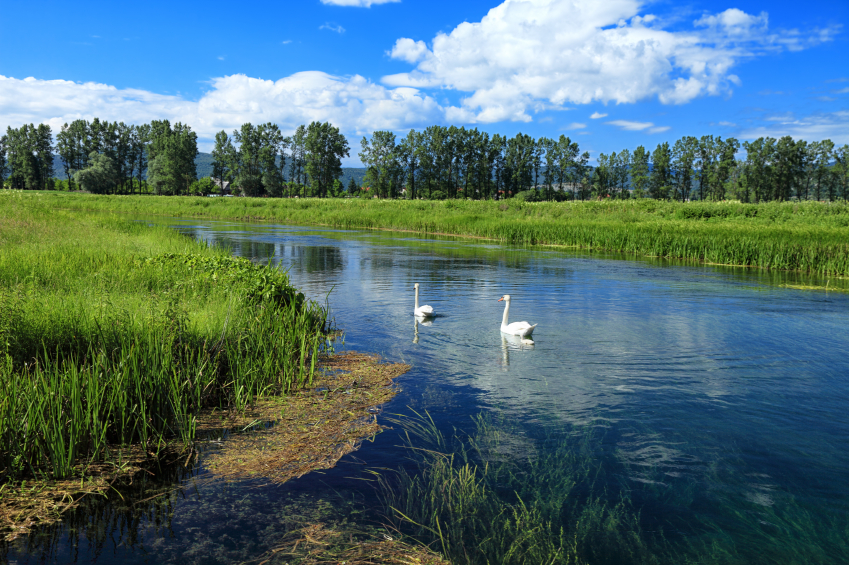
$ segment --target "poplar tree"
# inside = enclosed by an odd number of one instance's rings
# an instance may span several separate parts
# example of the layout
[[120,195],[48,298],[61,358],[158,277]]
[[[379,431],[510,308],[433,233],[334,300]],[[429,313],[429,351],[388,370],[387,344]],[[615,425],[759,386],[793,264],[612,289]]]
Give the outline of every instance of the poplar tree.
[[319,197],[325,197],[333,182],[342,175],[341,164],[341,158],[350,156],[349,148],[346,138],[340,133],[339,129],[328,122],[312,122],[307,128],[307,134],[305,144],[306,170],[314,194]]
[[635,150],[632,157],[631,168],[631,181],[634,188],[634,194],[635,198],[643,198],[646,194],[650,185],[650,169],[649,165],[651,154],[641,144]]

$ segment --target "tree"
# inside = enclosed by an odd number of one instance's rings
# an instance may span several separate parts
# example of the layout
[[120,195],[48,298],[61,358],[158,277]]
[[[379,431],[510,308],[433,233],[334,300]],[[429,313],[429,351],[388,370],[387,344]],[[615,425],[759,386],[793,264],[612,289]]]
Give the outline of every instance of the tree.
[[355,180],[353,176],[348,179],[349,180],[347,188],[349,195],[353,196],[357,196],[360,190],[360,188]]
[[671,154],[668,141],[658,145],[652,155],[652,169],[650,179],[650,190],[652,198],[659,199],[666,199],[670,197],[672,175],[671,170]]
[[361,142],[362,151],[358,154],[362,163],[367,167],[366,177],[370,186],[378,197],[392,197],[392,181],[397,175],[397,169],[401,167],[396,149],[394,132],[386,131],[374,131],[370,140],[364,137]]
[[189,126],[178,122],[172,128],[168,120],[150,122],[150,128],[148,150],[149,165],[148,180],[150,184],[151,172],[153,168],[156,160],[156,174],[155,193],[160,194],[180,194],[189,190],[190,184],[197,179],[195,160],[198,154],[197,145],[197,136]]
[[88,161],[89,165],[85,169],[78,171],[74,174],[74,179],[83,189],[96,194],[106,194],[113,191],[118,181],[118,174],[113,160],[107,155],[91,151]]
[[[845,145],[834,151],[835,166],[834,169],[838,185],[841,189],[841,196],[845,202],[849,196],[849,145]],[[2,181],[2,168],[0,168],[0,181]],[[0,152],[2,152],[2,142],[0,142]]]
[[236,160],[235,154],[235,150],[229,137],[226,132],[222,130],[215,135],[215,144],[212,153],[212,177],[222,184],[226,181],[232,183],[234,179],[234,164]]
[[768,199],[772,184],[772,165],[775,149],[775,139],[762,137],[752,142],[744,142],[743,146],[747,154],[745,165],[745,185],[744,202],[748,202],[751,197],[756,203]]
[[419,150],[422,140],[422,134],[411,129],[407,136],[403,139],[399,145],[399,157],[402,165],[405,169],[409,188],[409,198],[414,199],[417,197],[416,179],[419,166],[420,153]]
[[306,148],[307,130],[305,125],[299,125],[291,139],[291,150],[290,181],[293,181],[300,185],[305,183]]
[[677,141],[673,147],[672,154],[672,168],[674,183],[676,197],[680,197],[681,202],[686,201],[690,196],[695,172],[694,167],[699,144],[698,140],[694,137],[690,136],[686,136]]
[[339,130],[328,122],[313,122],[308,126],[305,145],[306,155],[306,172],[309,177],[314,194],[319,197],[325,197],[333,182],[342,175],[341,166],[341,158],[350,156],[348,142]]
[[647,194],[650,184],[650,169],[649,165],[651,154],[641,144],[635,150],[632,157],[631,172],[631,176],[635,198],[642,198]]
[[6,136],[0,136],[0,189],[4,188],[4,183],[5,181],[7,168],[6,159]]

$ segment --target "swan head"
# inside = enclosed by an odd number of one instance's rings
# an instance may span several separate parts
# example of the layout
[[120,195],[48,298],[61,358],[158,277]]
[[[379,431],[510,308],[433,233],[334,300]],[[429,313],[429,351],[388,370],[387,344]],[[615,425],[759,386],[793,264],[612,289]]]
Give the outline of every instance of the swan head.
[[509,303],[511,299],[510,295],[503,295],[502,297],[497,300],[500,301],[504,301],[508,303]]
[[414,286],[415,289],[418,289],[419,287],[419,283],[415,283]]

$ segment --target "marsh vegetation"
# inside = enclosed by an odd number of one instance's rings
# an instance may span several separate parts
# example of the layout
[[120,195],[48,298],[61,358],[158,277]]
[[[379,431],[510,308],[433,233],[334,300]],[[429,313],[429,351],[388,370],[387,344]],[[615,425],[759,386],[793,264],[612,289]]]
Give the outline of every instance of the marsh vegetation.
[[344,199],[221,199],[183,197],[160,200],[143,197],[88,196],[48,193],[38,197],[58,208],[130,213],[137,215],[167,215],[234,220],[264,220],[287,224],[320,225],[346,229],[377,229],[406,230],[422,234],[448,234],[485,238],[505,243],[554,246],[623,252],[643,256],[693,260],[707,263],[793,271],[839,277],[849,276],[849,206],[843,203],[793,202],[752,204],[699,202],[689,203],[649,200],[586,202],[545,202],[448,200],[443,202],[421,201]]

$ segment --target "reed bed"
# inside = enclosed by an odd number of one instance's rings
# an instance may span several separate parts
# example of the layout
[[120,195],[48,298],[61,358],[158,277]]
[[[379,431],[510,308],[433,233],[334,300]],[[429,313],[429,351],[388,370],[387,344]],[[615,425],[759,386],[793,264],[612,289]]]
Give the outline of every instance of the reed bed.
[[134,444],[153,460],[173,443],[190,449],[196,430],[196,413],[207,407],[241,411],[260,396],[279,394],[310,384],[323,345],[328,309],[306,298],[289,284],[287,275],[281,270],[230,257],[225,250],[210,248],[165,228],[151,227],[125,218],[60,211],[38,199],[0,194],[0,484],[29,478],[60,479],[87,474],[88,467],[106,461],[119,461],[121,449]]
[[710,263],[793,271],[830,276],[849,277],[849,207],[844,203],[796,202],[745,204],[734,202],[705,202],[683,203],[648,200],[572,202],[473,201],[469,200],[422,201],[347,199],[301,199],[102,196],[55,193],[42,193],[29,198],[40,198],[60,208],[109,211],[143,215],[187,216],[233,220],[264,220],[289,224],[320,225],[349,229],[378,229],[407,230],[424,234],[449,234],[485,238],[513,244],[552,245],[586,249],[617,251],[645,256],[694,260]]

